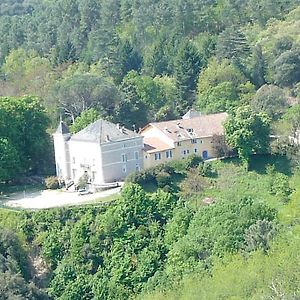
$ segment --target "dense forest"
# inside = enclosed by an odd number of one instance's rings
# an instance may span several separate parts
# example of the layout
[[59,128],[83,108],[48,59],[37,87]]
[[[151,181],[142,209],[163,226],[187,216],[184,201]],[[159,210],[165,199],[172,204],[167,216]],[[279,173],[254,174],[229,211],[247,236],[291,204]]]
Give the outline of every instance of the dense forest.
[[[0,96],[19,98],[30,95],[40,102],[41,108],[38,115],[44,114],[45,124],[51,133],[57,125],[60,115],[76,131],[99,117],[124,125],[130,129],[142,127],[149,122],[178,118],[192,106],[203,113],[226,111],[233,112],[237,107],[248,105],[256,112],[266,111],[272,121],[274,133],[292,131],[291,122],[280,124],[279,120],[295,118],[299,112],[299,106],[290,112],[289,107],[299,102],[300,57],[299,52],[299,0],[252,0],[248,1],[228,0],[175,1],[79,0],[38,1],[34,0],[5,0],[0,3]],[[47,164],[28,165],[28,160],[34,161],[42,147],[25,156],[19,152],[20,146],[14,130],[7,131],[7,126],[0,124],[0,149],[14,149],[14,157],[25,165],[19,170],[20,174],[53,172],[49,141],[45,134],[38,140],[43,141]],[[17,106],[10,107],[4,99],[5,104],[1,104],[0,112],[13,118],[23,114],[24,110]],[[13,178],[18,174],[12,174],[5,179]],[[282,118],[287,112],[288,118]]]
[[129,176],[119,198],[105,206],[101,205],[40,211],[11,211],[0,208],[0,299],[278,299],[298,299],[300,295],[299,274],[300,200],[299,146],[289,143],[300,129],[300,4],[298,0],[72,0],[1,0],[0,9],[0,195],[5,184],[18,181],[22,176],[51,174],[53,170],[53,153],[50,136],[61,116],[74,133],[99,117],[124,125],[130,129],[142,127],[149,122],[178,118],[192,107],[203,113],[228,112],[230,116],[225,125],[226,140],[230,150],[221,139],[215,145],[222,156],[233,149],[239,157],[208,163],[203,163],[199,157],[193,156]]

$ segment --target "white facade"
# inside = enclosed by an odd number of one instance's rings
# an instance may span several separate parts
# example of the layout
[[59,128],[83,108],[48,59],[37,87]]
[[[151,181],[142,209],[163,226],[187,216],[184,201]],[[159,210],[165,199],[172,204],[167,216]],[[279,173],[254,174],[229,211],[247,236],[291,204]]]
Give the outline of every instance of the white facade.
[[91,181],[95,185],[123,180],[126,176],[135,171],[143,169],[143,156],[142,152],[143,146],[143,137],[136,133],[103,120],[99,120],[73,136],[69,133],[66,133],[66,126],[63,130],[59,127],[56,133],[53,135],[54,139],[56,166],[57,176],[61,179],[68,181],[72,180],[76,183],[83,174],[87,173]]

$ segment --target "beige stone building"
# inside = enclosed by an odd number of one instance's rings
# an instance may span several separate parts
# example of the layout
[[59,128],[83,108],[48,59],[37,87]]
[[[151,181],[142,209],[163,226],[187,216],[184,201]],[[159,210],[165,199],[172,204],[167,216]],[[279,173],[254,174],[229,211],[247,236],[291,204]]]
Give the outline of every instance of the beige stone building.
[[144,148],[143,152],[144,158],[144,167],[147,168],[172,160],[185,158],[192,154],[200,155],[204,159],[216,157],[216,154],[212,146],[212,139],[214,135],[224,135],[224,130],[223,123],[228,117],[227,113],[220,113],[207,115],[203,115],[191,109],[182,119],[163,122],[150,123],[139,132],[144,138]]

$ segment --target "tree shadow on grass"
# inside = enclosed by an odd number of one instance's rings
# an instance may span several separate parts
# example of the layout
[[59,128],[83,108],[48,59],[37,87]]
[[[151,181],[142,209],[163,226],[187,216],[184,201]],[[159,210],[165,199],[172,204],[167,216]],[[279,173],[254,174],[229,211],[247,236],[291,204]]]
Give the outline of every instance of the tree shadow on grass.
[[249,171],[254,171],[260,174],[266,174],[266,170],[268,165],[274,165],[276,171],[279,172],[283,173],[286,175],[290,176],[292,173],[292,168],[290,160],[285,156],[265,155],[253,155],[250,160],[249,167]]

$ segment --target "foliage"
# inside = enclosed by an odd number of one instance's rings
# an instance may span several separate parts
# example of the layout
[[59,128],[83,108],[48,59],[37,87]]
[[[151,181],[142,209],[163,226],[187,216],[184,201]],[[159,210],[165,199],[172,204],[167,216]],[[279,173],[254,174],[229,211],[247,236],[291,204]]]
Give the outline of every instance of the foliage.
[[59,183],[58,178],[54,176],[50,176],[45,179],[45,185],[47,189],[52,189],[54,190],[59,188]]
[[248,81],[237,67],[233,63],[226,59],[218,63],[216,59],[212,59],[205,70],[200,74],[198,84],[198,96],[197,105],[201,111],[214,112],[220,112],[231,109],[239,104],[239,102],[243,97],[243,93],[242,86]]
[[2,153],[2,157],[1,162],[4,170],[10,169],[2,179],[12,179],[18,174],[27,174],[30,172],[44,172],[50,159],[50,154],[48,150],[50,146],[50,140],[46,130],[49,121],[44,108],[41,103],[36,97],[28,96],[18,98],[12,97],[4,97],[0,98],[0,134]]
[[257,112],[263,112],[267,113],[269,117],[273,119],[277,119],[283,114],[286,109],[288,105],[287,100],[284,94],[283,90],[276,86],[272,85],[263,85],[256,93],[252,100],[250,104],[252,109]]
[[197,169],[191,169],[188,174],[187,178],[183,180],[180,187],[181,187],[181,193],[184,198],[187,199],[191,198],[198,195],[199,197],[199,193],[203,191],[207,186],[208,185],[207,180],[203,177],[205,176],[200,175]]
[[70,127],[70,129],[72,133],[76,133],[88,126],[90,124],[96,121],[100,118],[100,116],[96,109],[92,108],[82,112],[75,120],[75,121]]
[[251,107],[246,106],[237,109],[235,113],[226,121],[225,126],[225,130],[226,140],[230,146],[237,149],[238,154],[241,159],[248,165],[249,158],[251,154],[259,152],[264,152],[268,149],[269,145],[270,122],[268,117],[263,113],[255,113],[249,108]]
[[273,239],[276,233],[276,228],[272,222],[271,221],[263,220],[259,220],[254,224],[252,225],[246,230],[245,235],[245,250],[248,251],[253,251],[258,249],[262,249],[266,253],[268,249],[269,250],[271,242]]

